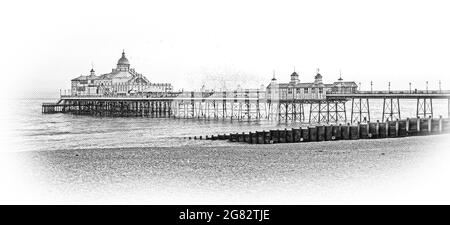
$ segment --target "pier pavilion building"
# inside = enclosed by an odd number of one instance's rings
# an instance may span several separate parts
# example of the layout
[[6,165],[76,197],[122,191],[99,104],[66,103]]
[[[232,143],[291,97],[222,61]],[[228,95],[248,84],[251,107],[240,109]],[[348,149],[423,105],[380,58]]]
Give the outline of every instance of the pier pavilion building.
[[356,83],[352,81],[344,81],[340,75],[338,81],[329,84],[323,83],[322,76],[319,72],[318,68],[313,82],[300,82],[299,75],[295,70],[290,76],[290,81],[287,83],[278,83],[275,75],[266,89],[266,95],[272,99],[325,99],[327,93],[355,93],[358,87]]
[[170,92],[173,88],[170,83],[152,83],[143,75],[135,71],[135,69],[130,67],[130,62],[126,57],[124,51],[117,63],[117,67],[112,69],[112,72],[96,76],[94,69],[92,68],[89,75],[82,75],[71,80],[71,95],[127,95],[137,93],[160,92]]

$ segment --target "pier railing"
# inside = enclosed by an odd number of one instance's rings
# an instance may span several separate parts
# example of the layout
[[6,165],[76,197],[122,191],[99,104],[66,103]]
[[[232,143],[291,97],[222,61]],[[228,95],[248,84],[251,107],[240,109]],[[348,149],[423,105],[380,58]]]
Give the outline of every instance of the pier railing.
[[328,97],[335,97],[339,96],[348,98],[365,96],[372,97],[396,96],[416,98],[417,96],[444,97],[450,97],[450,90],[385,90],[363,91],[357,91],[353,93],[344,92],[328,91],[324,93],[292,94],[276,95],[266,94],[266,91],[261,89],[242,89],[244,90],[224,91],[194,91],[172,92],[160,92],[140,93],[136,93],[124,95],[74,95],[60,94],[61,98],[97,98],[101,99],[112,98],[126,98],[130,99],[137,98],[209,98],[223,98],[227,99],[238,98],[251,98],[281,100],[316,99],[325,99]]
[[[374,91],[360,91],[354,92],[357,94],[450,94],[450,90],[389,90],[376,90]],[[330,94],[333,94],[333,92],[330,92]]]

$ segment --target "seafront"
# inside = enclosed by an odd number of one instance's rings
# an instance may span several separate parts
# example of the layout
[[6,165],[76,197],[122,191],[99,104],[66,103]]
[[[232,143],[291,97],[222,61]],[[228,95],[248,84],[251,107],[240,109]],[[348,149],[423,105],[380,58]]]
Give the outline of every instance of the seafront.
[[[34,189],[34,198],[42,200],[53,199],[64,202],[85,202],[112,203],[129,202],[159,204],[208,203],[220,201],[224,204],[241,203],[315,203],[339,201],[346,202],[346,196],[355,195],[353,201],[368,199],[374,202],[390,199],[402,200],[417,188],[426,186],[426,180],[416,180],[416,175],[435,167],[448,165],[441,164],[449,153],[448,142],[449,134],[431,136],[423,136],[389,139],[376,139],[306,143],[288,143],[281,145],[238,145],[213,147],[206,146],[122,148],[88,149],[48,151],[33,151],[13,153],[14,157],[22,162],[21,174],[15,179],[23,179]],[[398,193],[387,193],[383,194],[386,187],[402,185],[410,178],[414,185]],[[373,187],[379,195],[377,200],[367,194]],[[437,173],[433,176],[448,177],[447,174]],[[429,197],[428,201],[439,201]],[[440,163],[435,163],[438,158]]]

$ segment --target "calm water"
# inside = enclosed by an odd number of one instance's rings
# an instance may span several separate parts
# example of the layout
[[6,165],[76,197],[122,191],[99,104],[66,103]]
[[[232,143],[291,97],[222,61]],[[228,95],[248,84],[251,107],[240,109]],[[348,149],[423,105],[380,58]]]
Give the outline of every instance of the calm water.
[[[160,118],[106,118],[87,116],[79,116],[67,114],[41,114],[41,102],[55,102],[57,99],[40,98],[30,99],[9,100],[3,105],[8,105],[1,115],[2,131],[7,148],[2,148],[2,151],[54,150],[69,149],[124,147],[141,147],[202,146],[235,145],[237,144],[224,141],[188,140],[183,137],[250,131],[298,126],[298,124],[279,124],[275,121],[243,122],[225,120],[213,121],[186,119]],[[416,100],[401,100],[401,108],[402,118],[415,117]],[[381,119],[382,100],[375,100],[370,102],[372,121]],[[447,116],[447,100],[435,100],[433,103],[435,115]],[[350,118],[351,103],[347,103],[347,118]],[[305,117],[309,114],[308,109],[305,105]]]

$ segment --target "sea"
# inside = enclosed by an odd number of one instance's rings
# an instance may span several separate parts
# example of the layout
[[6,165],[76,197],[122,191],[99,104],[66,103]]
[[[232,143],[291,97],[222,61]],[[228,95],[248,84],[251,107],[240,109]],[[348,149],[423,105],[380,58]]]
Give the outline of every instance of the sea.
[[[238,145],[243,143],[232,143],[225,141],[194,140],[187,137],[212,135],[241,132],[246,132],[290,128],[308,125],[306,124],[279,122],[272,120],[248,121],[224,120],[187,119],[165,118],[131,117],[105,117],[65,114],[42,114],[40,105],[44,102],[56,102],[59,98],[37,97],[6,99],[4,103],[1,118],[4,147],[0,151],[30,151],[109,148],[144,147],[169,147],[192,146],[221,146]],[[400,99],[401,118],[416,117],[416,100],[408,100]],[[383,100],[370,100],[371,121],[381,120]],[[442,116],[447,118],[448,100],[433,100],[433,108],[435,117]],[[347,102],[347,118],[350,118],[351,102]],[[305,117],[309,115],[309,107],[305,107]]]

